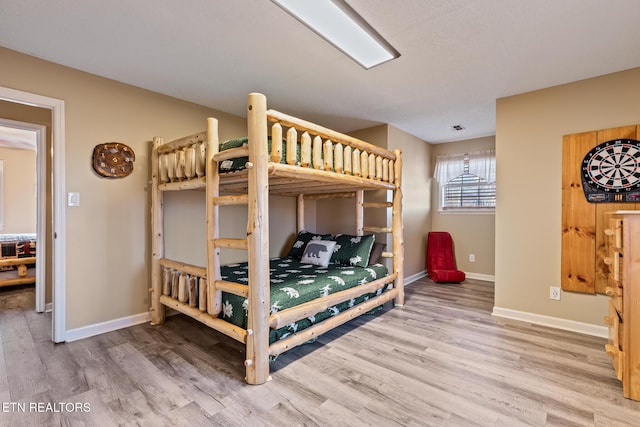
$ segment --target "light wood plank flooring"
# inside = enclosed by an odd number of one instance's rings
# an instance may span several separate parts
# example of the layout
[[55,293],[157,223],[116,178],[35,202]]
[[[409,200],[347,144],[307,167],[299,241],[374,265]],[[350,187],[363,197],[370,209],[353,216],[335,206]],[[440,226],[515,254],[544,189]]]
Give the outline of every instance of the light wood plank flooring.
[[[406,308],[385,310],[373,316],[365,316],[326,334],[313,344],[307,344],[279,357],[273,365],[272,381],[259,387],[244,384],[243,346],[181,315],[170,317],[165,325],[153,327],[146,324],[71,343],[55,345],[50,342],[50,316],[33,312],[33,291],[27,288],[0,294],[0,403],[25,402],[27,411],[0,412],[0,426],[263,426],[357,426],[362,425],[385,426],[640,426],[640,403],[625,399],[603,347],[606,340],[493,317],[493,284],[470,280],[461,285],[435,284],[425,279],[407,286]],[[90,412],[29,412],[29,402],[87,404]]]

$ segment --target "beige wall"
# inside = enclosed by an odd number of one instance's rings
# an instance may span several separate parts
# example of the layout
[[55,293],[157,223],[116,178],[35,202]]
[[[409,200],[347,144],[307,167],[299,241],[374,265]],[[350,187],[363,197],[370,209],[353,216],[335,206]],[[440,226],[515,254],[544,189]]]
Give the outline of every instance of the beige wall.
[[[0,47],[0,81],[4,86],[65,101],[66,163],[66,190],[80,192],[80,206],[67,208],[66,262],[67,274],[66,292],[67,328],[71,329],[146,312],[149,305],[149,217],[148,158],[150,142],[154,135],[169,140],[203,130],[207,116],[219,117],[221,139],[246,135],[245,119],[223,113],[44,61]],[[167,222],[174,225],[166,237],[168,253],[187,261],[204,259],[205,225],[200,216],[204,211],[204,192],[167,197]],[[91,166],[91,154],[95,144],[117,140],[131,146],[136,154],[133,174],[123,179],[104,179],[95,174]],[[295,232],[293,201],[288,199],[274,200],[271,218],[272,252],[279,252]],[[231,212],[223,212],[223,229],[233,233],[246,233],[246,221],[230,208]]]
[[36,151],[10,148],[0,148],[0,159],[3,163],[3,226],[0,230],[2,234],[23,233],[36,233],[36,216],[37,212],[35,191],[36,179]]
[[432,146],[425,142],[393,126],[389,126],[388,148],[392,150],[399,148],[402,152],[403,168],[402,179],[403,201],[403,216],[405,247],[405,278],[425,271],[426,238],[427,234],[431,229],[432,211],[430,203],[431,195],[430,189],[433,172],[431,167],[432,161]]
[[[437,181],[432,179],[432,190],[431,205],[433,209],[432,220],[432,231],[446,231],[450,233],[454,241],[456,260],[458,268],[468,273],[473,273],[485,276],[493,276],[495,272],[495,213],[443,213],[439,211],[439,190]],[[432,167],[435,168],[435,158],[439,155],[459,153],[467,153],[486,149],[495,148],[495,136],[464,140],[443,144],[434,144],[432,151]],[[469,262],[469,254],[475,254],[476,263]]]
[[[204,193],[197,191],[165,193],[165,225],[166,257],[202,266],[206,266],[206,239]],[[293,243],[296,232],[296,202],[294,198],[270,196],[269,222],[270,244],[270,257],[282,256],[286,254]],[[222,237],[246,238],[247,212],[246,206],[222,206],[221,211],[220,228]],[[247,251],[239,250],[223,250],[221,254],[221,260],[223,264],[247,261]],[[307,222],[312,230],[315,227],[308,217]]]
[[561,179],[562,135],[640,123],[640,103],[637,98],[640,91],[640,68],[497,100],[496,143],[497,161],[496,256],[495,306],[499,307],[561,318],[603,326],[602,318],[607,312],[607,297],[563,292],[561,301],[553,301],[548,298],[550,286],[559,286],[561,258]]

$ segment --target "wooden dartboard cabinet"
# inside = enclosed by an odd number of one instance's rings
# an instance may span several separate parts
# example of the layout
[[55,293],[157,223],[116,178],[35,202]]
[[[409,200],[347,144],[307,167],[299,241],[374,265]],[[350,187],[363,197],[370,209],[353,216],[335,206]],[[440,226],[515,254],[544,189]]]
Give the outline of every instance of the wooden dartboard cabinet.
[[629,139],[636,140],[640,138],[640,125],[627,126],[568,135],[563,136],[562,179],[562,244],[561,285],[563,290],[586,293],[604,293],[608,283],[609,266],[605,263],[608,253],[608,241],[605,231],[609,226],[609,220],[613,212],[620,210],[640,210],[640,203],[591,203],[586,200],[582,180],[582,163],[587,153],[599,144],[616,139]]

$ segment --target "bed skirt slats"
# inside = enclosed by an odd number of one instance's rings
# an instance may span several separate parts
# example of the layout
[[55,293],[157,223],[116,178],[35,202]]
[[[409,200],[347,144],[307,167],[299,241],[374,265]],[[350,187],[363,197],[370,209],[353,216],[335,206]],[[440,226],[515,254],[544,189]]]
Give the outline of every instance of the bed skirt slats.
[[163,258],[159,262],[161,270],[161,282],[162,295],[173,299],[179,302],[187,304],[189,307],[203,311],[207,311],[206,296],[206,269],[204,268]]
[[[197,307],[202,311],[207,311],[207,276],[205,268],[167,259],[160,259],[162,282],[162,295],[170,297],[180,302],[186,303],[191,307]],[[248,287],[244,284],[222,280],[216,280],[214,283],[217,290],[246,298],[249,294]]]

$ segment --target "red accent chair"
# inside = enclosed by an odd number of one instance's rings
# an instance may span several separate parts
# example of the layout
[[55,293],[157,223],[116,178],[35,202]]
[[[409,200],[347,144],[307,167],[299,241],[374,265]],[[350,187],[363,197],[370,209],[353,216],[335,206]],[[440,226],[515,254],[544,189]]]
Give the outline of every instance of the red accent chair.
[[461,283],[466,277],[464,272],[457,269],[453,248],[453,241],[451,235],[447,232],[429,232],[427,240],[426,265],[428,277],[435,282],[441,283],[445,282],[454,283]]

